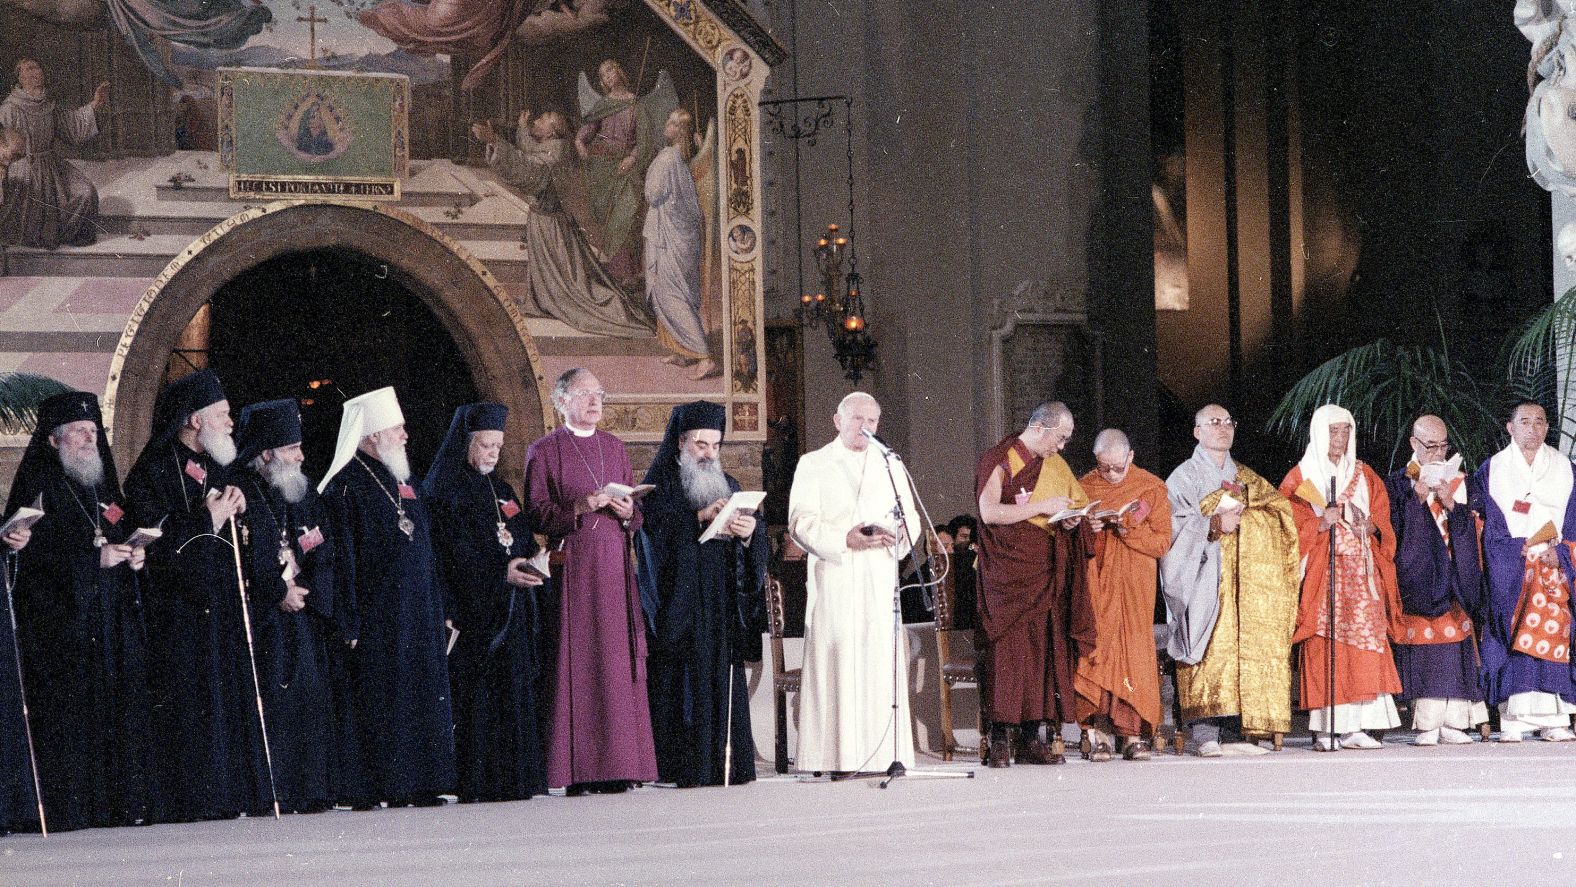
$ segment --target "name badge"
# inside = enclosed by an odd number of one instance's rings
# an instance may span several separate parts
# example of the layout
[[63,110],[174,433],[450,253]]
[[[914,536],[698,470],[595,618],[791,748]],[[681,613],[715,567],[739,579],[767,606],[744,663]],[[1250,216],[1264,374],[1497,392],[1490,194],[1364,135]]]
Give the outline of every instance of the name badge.
[[1516,500],[1512,507],[1512,512],[1519,514],[1525,514],[1529,513],[1532,504],[1526,500]]
[[521,510],[519,506],[512,500],[498,500],[501,514],[506,518],[511,518],[519,514]]
[[324,537],[319,527],[314,526],[309,530],[303,526],[303,531],[298,537],[298,544],[304,556],[323,543]]
[[398,485],[399,494],[402,499],[408,499],[413,500],[417,498],[415,491],[409,484],[403,483]]
[[104,518],[108,522],[113,525],[118,525],[119,520],[124,516],[124,510],[116,503],[111,503],[107,504],[100,503]]
[[184,473],[192,478],[200,484],[206,483],[206,470],[199,464],[192,460],[188,459],[185,464]]

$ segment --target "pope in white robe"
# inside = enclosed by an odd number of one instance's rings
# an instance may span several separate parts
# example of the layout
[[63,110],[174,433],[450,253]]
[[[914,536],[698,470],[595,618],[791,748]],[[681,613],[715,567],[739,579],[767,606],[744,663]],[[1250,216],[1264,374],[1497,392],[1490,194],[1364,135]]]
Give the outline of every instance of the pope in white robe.
[[[855,391],[843,400],[834,419],[839,437],[799,460],[790,495],[788,529],[793,539],[809,554],[797,765],[799,770],[840,772],[883,769],[894,760],[911,768],[914,754],[908,699],[906,643],[896,624],[893,601],[900,559],[918,539],[921,528],[902,463],[894,459],[889,463],[899,492],[895,498],[884,455],[865,433],[877,430],[881,407],[870,395]],[[898,501],[905,520],[897,520]]]

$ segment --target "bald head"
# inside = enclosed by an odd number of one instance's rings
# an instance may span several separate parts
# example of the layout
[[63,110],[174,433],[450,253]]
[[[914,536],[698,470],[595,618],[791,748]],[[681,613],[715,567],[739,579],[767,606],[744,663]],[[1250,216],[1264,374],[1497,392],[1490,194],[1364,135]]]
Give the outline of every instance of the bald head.
[[1101,431],[1096,437],[1093,447],[1093,452],[1095,456],[1108,455],[1114,457],[1123,457],[1130,453],[1132,448],[1128,437],[1123,431],[1113,428],[1108,428]]
[[1047,401],[1037,406],[1030,416],[1029,425],[1041,425],[1047,428],[1054,428],[1065,422],[1071,425],[1073,418],[1071,411],[1062,401]]
[[874,407],[878,413],[880,408],[878,403],[872,395],[861,391],[853,391],[844,397],[840,402],[837,408],[837,414],[847,417],[855,404],[862,404]]
[[1428,413],[1417,418],[1412,425],[1410,441],[1415,458],[1421,465],[1430,462],[1443,461],[1448,454],[1449,445],[1447,425],[1440,417]]

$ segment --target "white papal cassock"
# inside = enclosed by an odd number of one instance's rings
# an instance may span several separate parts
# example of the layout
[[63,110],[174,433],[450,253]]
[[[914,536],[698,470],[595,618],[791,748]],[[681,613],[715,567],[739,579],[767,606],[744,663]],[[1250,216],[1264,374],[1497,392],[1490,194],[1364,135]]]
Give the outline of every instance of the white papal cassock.
[[[894,731],[897,761],[913,766],[913,741],[908,702],[907,657],[903,633],[894,631],[893,595],[898,575],[898,560],[922,532],[901,462],[891,462],[911,536],[896,547],[851,551],[845,540],[851,527],[872,523],[896,526],[894,492],[881,454],[872,447],[857,453],[837,439],[799,460],[790,496],[788,531],[809,554],[797,769],[815,771],[881,770],[894,759]],[[897,662],[896,724],[893,715],[894,654]]]

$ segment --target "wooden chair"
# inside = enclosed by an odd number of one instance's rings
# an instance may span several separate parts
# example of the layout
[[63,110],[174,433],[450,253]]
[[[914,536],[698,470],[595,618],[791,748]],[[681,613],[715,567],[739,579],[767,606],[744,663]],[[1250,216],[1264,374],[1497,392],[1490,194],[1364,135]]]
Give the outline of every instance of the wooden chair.
[[[953,632],[955,596],[955,574],[951,569],[937,589],[934,604],[936,649],[940,673],[939,685],[941,732],[943,761],[952,761],[955,752],[961,750],[954,735],[951,696],[953,688],[974,688],[984,696],[976,675],[976,663],[974,659],[954,659],[950,650],[950,636]],[[988,746],[989,733],[982,705],[979,716],[981,737],[978,751],[983,762]]]
[[791,760],[788,755],[788,695],[800,693],[802,668],[787,669],[785,660],[784,639],[804,637],[804,613],[805,605],[804,564],[800,560],[797,572],[792,568],[795,562],[785,562],[780,565],[786,573],[798,573],[797,577],[790,575],[787,588],[782,576],[770,576],[766,583],[767,606],[772,664],[775,722],[775,769],[778,774],[787,774]]

